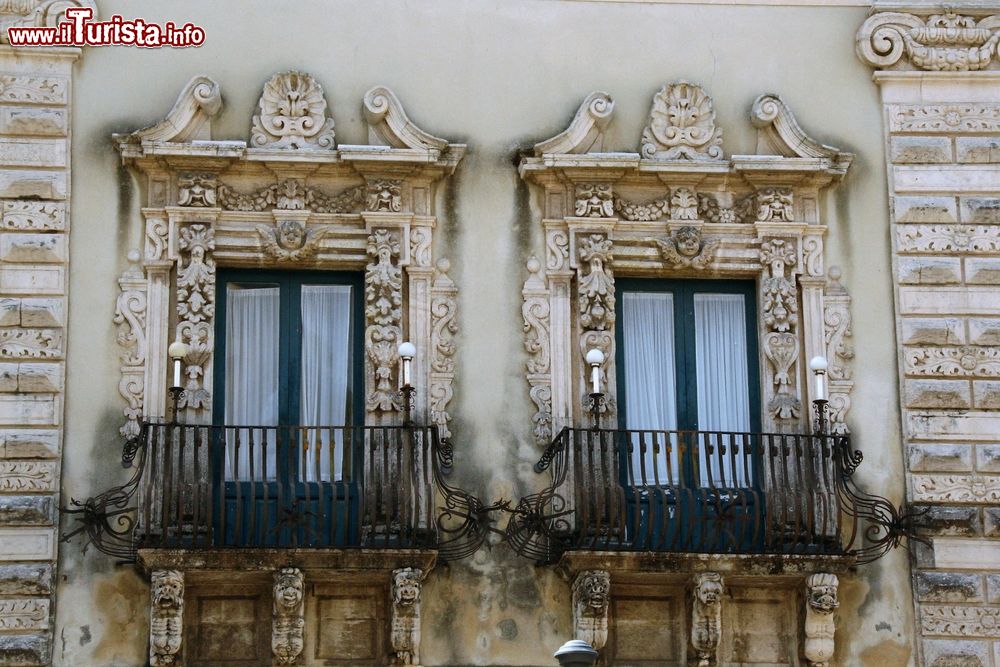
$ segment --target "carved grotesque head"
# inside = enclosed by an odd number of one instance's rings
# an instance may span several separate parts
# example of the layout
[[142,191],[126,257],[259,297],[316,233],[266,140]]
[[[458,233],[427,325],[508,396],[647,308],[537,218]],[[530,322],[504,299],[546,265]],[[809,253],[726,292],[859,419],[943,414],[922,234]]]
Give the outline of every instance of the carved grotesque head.
[[180,195],[178,203],[182,206],[214,206],[216,201],[215,187],[216,189],[215,177],[210,173],[193,172],[182,174],[179,178]]
[[277,240],[279,245],[283,248],[289,250],[296,250],[302,247],[305,241],[305,229],[303,223],[295,220],[286,220],[278,224],[278,231]]
[[369,211],[383,211],[398,212],[402,210],[400,181],[392,180],[379,179],[369,182],[367,188],[367,201],[366,206]]
[[688,226],[679,229],[676,234],[675,239],[677,250],[680,254],[686,257],[693,257],[699,254],[702,245],[700,232],[697,228]]
[[766,188],[760,192],[758,199],[758,219],[763,220],[781,220],[790,221],[794,219],[794,214],[792,204],[792,194],[791,190],[779,188]]
[[698,575],[695,580],[695,594],[698,601],[704,605],[715,605],[720,603],[723,590],[721,574],[709,572]]
[[151,579],[152,605],[161,609],[180,609],[183,604],[183,591],[184,587],[183,574],[178,571],[169,570],[165,571],[153,571]]
[[407,606],[412,606],[419,602],[420,592],[420,584],[423,572],[417,568],[403,568],[394,572],[392,589],[393,597],[393,602],[398,605]]
[[574,583],[574,595],[577,605],[593,613],[602,613],[608,607],[610,598],[610,578],[608,573],[604,571],[586,571],[580,573]]
[[838,586],[839,582],[836,576],[831,574],[814,574],[807,579],[808,595],[808,603],[813,610],[822,613],[830,613],[839,607],[838,592]]
[[612,217],[614,213],[614,205],[612,187],[606,184],[580,184],[576,190],[576,215],[584,217]]
[[303,599],[304,591],[303,577],[301,571],[296,568],[282,568],[275,576],[273,594],[276,607],[289,612],[293,611],[299,606]]

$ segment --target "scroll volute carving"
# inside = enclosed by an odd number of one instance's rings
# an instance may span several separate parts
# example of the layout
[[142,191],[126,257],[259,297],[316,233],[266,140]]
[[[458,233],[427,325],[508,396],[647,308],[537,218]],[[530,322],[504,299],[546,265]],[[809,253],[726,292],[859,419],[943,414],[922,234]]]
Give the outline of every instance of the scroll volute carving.
[[377,229],[368,237],[367,254],[373,260],[366,266],[365,285],[365,314],[366,318],[365,345],[369,362],[366,366],[366,407],[369,413],[385,413],[400,410],[400,404],[395,380],[398,363],[397,347],[402,340],[401,330],[403,295],[402,291],[403,279],[399,260],[401,248],[397,230]]

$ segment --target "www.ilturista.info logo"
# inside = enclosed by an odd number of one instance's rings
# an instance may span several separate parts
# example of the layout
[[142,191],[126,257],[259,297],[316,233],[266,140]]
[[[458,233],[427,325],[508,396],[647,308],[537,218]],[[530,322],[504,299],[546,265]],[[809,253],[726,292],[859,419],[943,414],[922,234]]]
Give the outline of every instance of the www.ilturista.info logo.
[[86,7],[72,7],[65,10],[65,18],[54,27],[20,26],[7,27],[9,44],[13,46],[99,46],[120,45],[153,48],[167,47],[182,48],[202,45],[205,40],[205,32],[203,28],[189,22],[180,27],[170,20],[162,25],[138,19],[126,19],[116,14],[106,21],[92,21],[93,9]]

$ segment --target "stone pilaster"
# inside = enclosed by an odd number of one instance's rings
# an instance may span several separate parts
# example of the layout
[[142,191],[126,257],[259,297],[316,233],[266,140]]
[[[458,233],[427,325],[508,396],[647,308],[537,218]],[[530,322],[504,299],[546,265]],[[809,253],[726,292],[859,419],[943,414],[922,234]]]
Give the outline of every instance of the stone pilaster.
[[1000,555],[1000,383],[1000,61],[995,57],[999,8],[984,5],[956,14],[931,9],[874,13],[858,31],[858,52],[862,59],[880,69],[874,75],[883,103],[900,363],[900,389],[910,502],[927,513],[919,520],[931,546],[914,544],[915,589],[922,665],[954,664],[992,666],[1000,663],[1000,591],[997,574]]
[[54,573],[56,556],[61,444],[63,439],[63,419],[69,243],[71,77],[78,49],[17,49],[0,44],[0,332],[0,665],[50,665]]

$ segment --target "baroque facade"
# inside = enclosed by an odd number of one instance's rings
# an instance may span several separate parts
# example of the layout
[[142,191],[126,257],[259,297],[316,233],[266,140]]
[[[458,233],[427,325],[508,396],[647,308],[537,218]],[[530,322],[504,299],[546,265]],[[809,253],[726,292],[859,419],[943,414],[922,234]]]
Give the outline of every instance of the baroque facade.
[[[0,0],[0,519],[0,666],[396,665],[529,667],[558,663],[598,665],[1000,667],[1000,5],[983,2],[719,2],[518,0],[506,8],[448,0],[408,9],[333,2],[292,8],[263,5],[249,24],[225,2],[198,9],[100,0]],[[206,44],[194,49],[16,47],[6,43],[8,26],[55,26],[69,8],[205,26]],[[759,48],[781,26],[781,48]]]

